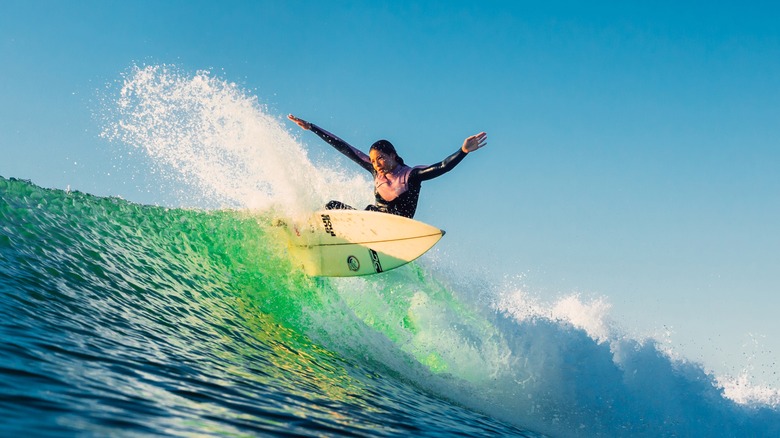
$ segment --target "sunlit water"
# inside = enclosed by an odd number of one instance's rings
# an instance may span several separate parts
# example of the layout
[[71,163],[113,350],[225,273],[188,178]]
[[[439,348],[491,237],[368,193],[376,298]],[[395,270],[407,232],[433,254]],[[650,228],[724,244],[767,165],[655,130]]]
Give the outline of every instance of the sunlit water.
[[574,295],[546,305],[524,293],[521,287],[479,278],[458,279],[431,257],[385,274],[357,279],[312,279],[299,272],[288,260],[285,240],[273,223],[279,215],[293,216],[316,208],[331,197],[361,205],[368,180],[348,172],[312,164],[304,148],[252,96],[204,71],[190,76],[166,65],[129,70],[106,116],[106,139],[144,153],[180,191],[182,205],[203,207],[198,209],[152,207],[75,192],[44,189],[24,181],[0,178],[0,419],[0,436],[32,431],[39,435],[114,435],[122,433],[155,435],[466,436],[548,434],[554,436],[780,436],[778,391],[715,377],[696,364],[673,355],[651,338],[635,339],[608,321],[606,301],[585,302]]

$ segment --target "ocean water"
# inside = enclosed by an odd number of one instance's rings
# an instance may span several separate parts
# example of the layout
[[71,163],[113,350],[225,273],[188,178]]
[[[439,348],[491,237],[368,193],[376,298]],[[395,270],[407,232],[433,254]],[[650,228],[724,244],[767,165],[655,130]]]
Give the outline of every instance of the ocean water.
[[[390,339],[379,335],[400,336],[411,327],[375,331],[355,316],[332,283],[310,279],[291,268],[266,217],[234,212],[204,212],[140,206],[117,199],[102,199],[84,194],[42,189],[24,181],[0,179],[0,340],[0,436],[18,436],[29,431],[37,435],[118,434],[247,436],[256,435],[407,435],[438,436],[483,434],[533,436],[520,428],[465,408],[421,384],[432,372],[409,354],[394,358],[398,370],[384,363],[388,356],[398,356]],[[416,280],[425,273],[411,268],[400,279]],[[390,294],[396,283],[386,278],[382,292]],[[390,303],[396,312],[403,312],[400,303]]]
[[[433,255],[383,275],[349,279],[307,278],[292,265],[274,219],[310,211],[329,195],[358,205],[365,200],[348,198],[369,182],[337,169],[313,165],[306,152],[251,95],[205,71],[190,76],[168,66],[134,67],[123,79],[105,114],[105,138],[147,156],[171,187],[181,187],[180,205],[194,208],[147,206],[120,199],[39,187],[27,181],[0,176],[0,436],[384,436],[707,436],[780,436],[780,404],[776,392],[718,378],[699,365],[670,353],[658,340],[632,337],[602,318],[604,304],[572,296],[544,305],[512,284],[453,275]],[[312,181],[325,179],[344,192],[319,193]]]

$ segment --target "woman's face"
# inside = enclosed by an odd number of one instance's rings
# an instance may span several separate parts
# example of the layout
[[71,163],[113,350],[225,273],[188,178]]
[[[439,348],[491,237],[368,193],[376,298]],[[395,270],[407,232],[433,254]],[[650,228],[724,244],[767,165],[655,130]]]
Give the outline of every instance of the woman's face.
[[395,154],[387,154],[382,152],[375,149],[369,151],[369,156],[371,160],[371,163],[377,173],[387,173],[392,171],[398,165],[396,158],[397,158]]

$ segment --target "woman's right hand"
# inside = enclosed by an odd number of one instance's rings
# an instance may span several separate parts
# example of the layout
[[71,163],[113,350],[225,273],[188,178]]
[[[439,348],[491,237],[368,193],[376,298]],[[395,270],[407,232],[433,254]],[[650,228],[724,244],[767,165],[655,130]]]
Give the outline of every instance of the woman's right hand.
[[288,114],[288,119],[289,119],[305,130],[310,130],[311,128],[311,123],[304,120],[296,117],[291,114]]

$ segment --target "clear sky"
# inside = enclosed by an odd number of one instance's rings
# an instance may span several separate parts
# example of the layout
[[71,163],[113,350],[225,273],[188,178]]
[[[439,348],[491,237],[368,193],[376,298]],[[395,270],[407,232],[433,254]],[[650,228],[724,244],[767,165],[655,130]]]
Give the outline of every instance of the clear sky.
[[[207,70],[246,89],[279,118],[293,112],[364,148],[380,137],[390,139],[410,164],[428,164],[446,157],[470,134],[487,130],[489,146],[466,159],[453,173],[425,184],[417,218],[449,231],[439,248],[458,270],[517,280],[526,290],[548,300],[575,292],[607,299],[613,306],[610,316],[629,331],[669,330],[671,341],[689,357],[732,372],[753,364],[755,380],[780,385],[775,360],[780,354],[780,38],[780,7],[774,2],[713,2],[333,1],[72,1],[0,1],[0,176],[28,179],[41,186],[74,189],[99,195],[118,195],[135,202],[153,203],[165,198],[116,165],[116,151],[100,138],[99,97],[133,65],[174,64],[185,71]],[[315,148],[317,138],[300,135]]]

